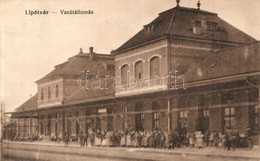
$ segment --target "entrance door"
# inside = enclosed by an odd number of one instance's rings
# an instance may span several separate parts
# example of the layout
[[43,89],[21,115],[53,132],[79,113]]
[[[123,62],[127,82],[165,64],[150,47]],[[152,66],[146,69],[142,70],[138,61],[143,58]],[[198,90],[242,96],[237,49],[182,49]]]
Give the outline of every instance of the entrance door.
[[97,131],[98,129],[99,131],[103,130],[101,124],[101,118],[100,117],[96,117],[96,126],[95,130]]
[[76,135],[78,136],[80,132],[80,125],[79,120],[76,120]]
[[207,109],[202,109],[198,111],[197,127],[197,130],[205,132],[209,130],[209,110]]
[[90,133],[92,130],[93,127],[94,129],[94,118],[91,117],[90,112],[91,111],[87,110],[85,112],[86,119],[85,122],[86,120],[85,125],[85,130],[86,134]]
[[70,136],[71,134],[71,120],[68,119],[67,122],[67,132]]
[[109,130],[113,130],[113,116],[109,115],[113,113],[113,108],[111,107],[109,108],[107,108],[107,112],[109,116],[107,118],[107,129]]
[[51,116],[52,115],[48,114],[48,118],[47,129],[47,135],[51,135]]
[[135,130],[138,131],[142,131],[144,130],[143,125],[144,114],[142,113],[143,109],[143,104],[141,103],[137,103],[135,107],[135,112],[137,112],[135,115]]

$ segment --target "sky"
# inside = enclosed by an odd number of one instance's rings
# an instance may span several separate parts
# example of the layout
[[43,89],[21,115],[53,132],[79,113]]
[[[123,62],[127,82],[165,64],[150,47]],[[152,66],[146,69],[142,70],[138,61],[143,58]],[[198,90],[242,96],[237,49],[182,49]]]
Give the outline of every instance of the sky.
[[[80,0],[76,1],[72,0],[53,0],[49,1],[41,0],[0,0],[0,7],[0,91],[1,103],[5,105],[6,112],[13,111],[37,92],[37,86],[35,81],[39,79],[53,70],[55,65],[63,63],[69,58],[77,54],[81,48],[87,53],[89,47],[93,46],[95,52],[100,53],[109,54],[112,50],[117,48],[129,39],[147,24],[157,17],[159,13],[176,6],[176,0]],[[219,17],[258,40],[260,40],[260,0],[201,0],[201,9],[217,13]],[[92,10],[95,14],[87,15],[62,15],[58,13],[62,10]],[[32,16],[24,14],[26,10],[47,10],[51,12],[57,12],[57,14],[39,15]],[[197,0],[181,0],[180,6],[196,8]]]

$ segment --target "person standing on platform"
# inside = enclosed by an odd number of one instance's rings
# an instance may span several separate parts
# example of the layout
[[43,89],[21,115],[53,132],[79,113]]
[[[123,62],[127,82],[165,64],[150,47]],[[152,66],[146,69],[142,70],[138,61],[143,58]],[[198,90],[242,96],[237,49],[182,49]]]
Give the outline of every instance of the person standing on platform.
[[65,146],[68,146],[69,142],[69,134],[65,132],[65,137],[64,138],[65,142]]
[[83,133],[82,131],[79,137],[80,137],[80,143],[81,147],[84,147],[85,143],[85,137]]
[[232,143],[232,132],[230,128],[231,127],[228,127],[225,132],[226,142],[227,149],[230,150]]

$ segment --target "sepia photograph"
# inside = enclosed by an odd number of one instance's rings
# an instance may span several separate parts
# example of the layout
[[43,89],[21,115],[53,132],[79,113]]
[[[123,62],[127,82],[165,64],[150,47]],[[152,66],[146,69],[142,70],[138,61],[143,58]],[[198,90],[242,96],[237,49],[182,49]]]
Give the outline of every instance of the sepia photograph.
[[51,1],[37,0],[0,0],[0,140],[0,161],[210,161],[260,161],[260,14],[260,0],[113,0],[90,0],[68,1],[56,0]]

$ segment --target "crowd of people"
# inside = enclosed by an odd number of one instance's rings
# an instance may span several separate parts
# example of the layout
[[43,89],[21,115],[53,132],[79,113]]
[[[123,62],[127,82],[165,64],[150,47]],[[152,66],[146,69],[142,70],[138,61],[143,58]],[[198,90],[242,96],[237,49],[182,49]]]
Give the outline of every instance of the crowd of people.
[[[165,148],[172,149],[179,148],[185,146],[196,147],[201,148],[206,146],[223,147],[227,147],[227,149],[238,147],[248,147],[252,148],[253,144],[252,138],[250,134],[246,133],[242,136],[237,132],[232,131],[232,130],[228,128],[223,132],[208,132],[210,131],[202,132],[199,131],[195,132],[191,132],[187,133],[186,130],[174,130],[170,132],[165,132],[160,130],[148,131],[137,131],[133,130],[129,131],[117,130],[111,131],[113,130],[103,131],[97,130],[96,132],[91,130],[88,134],[81,132],[76,136],[71,136],[69,133],[63,132],[62,136],[58,137],[55,137],[53,141],[55,140],[59,142],[64,141],[66,147],[71,142],[77,141],[80,146],[85,147],[83,146],[91,147],[95,146],[100,147],[128,147],[141,148],[139,147],[148,148]],[[10,140],[17,141],[39,141],[43,139],[43,136],[33,135],[25,135],[19,134],[11,137]]]
[[[114,130],[116,131],[109,130],[106,132],[97,130],[96,132],[91,132],[87,135],[82,132],[78,135],[78,144],[83,147],[86,146],[91,147],[95,146],[100,147],[98,146],[109,147],[133,147],[137,148],[141,147],[146,148],[165,148],[172,149],[179,148],[185,146],[196,147],[201,148],[205,146],[226,147],[230,150],[230,147],[252,147],[252,140],[250,140],[250,137],[241,137],[237,134],[231,134],[224,132],[225,133],[211,132],[199,132],[187,133],[183,131],[179,131],[175,130],[171,132],[167,133],[160,130],[156,130],[152,132],[150,131],[130,131]],[[69,140],[69,134],[66,134],[63,139],[67,147]]]

